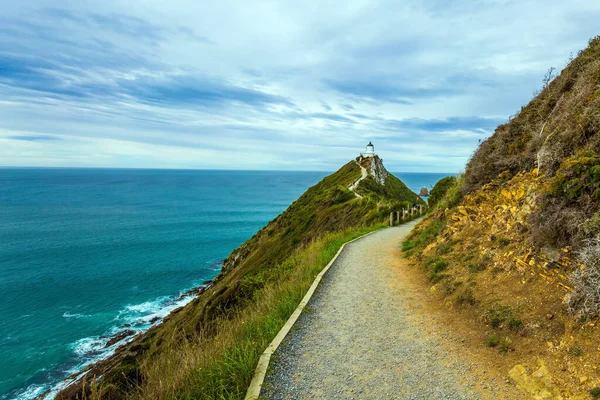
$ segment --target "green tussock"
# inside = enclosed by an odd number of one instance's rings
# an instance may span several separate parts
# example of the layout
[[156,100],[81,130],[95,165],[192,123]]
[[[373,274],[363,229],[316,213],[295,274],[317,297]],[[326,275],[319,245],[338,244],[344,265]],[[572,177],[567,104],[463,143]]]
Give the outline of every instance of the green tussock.
[[[163,323],[129,345],[126,357],[118,358],[104,369],[97,367],[92,373],[103,377],[98,383],[64,391],[58,399],[71,399],[84,396],[90,399],[243,399],[259,357],[299,303],[316,276],[332,258],[344,242],[386,226],[391,212],[424,202],[391,174],[381,186],[370,176],[359,184],[356,190],[362,198],[347,188],[361,177],[361,169],[354,160],[310,188],[283,212],[232,253],[224,262],[223,269],[212,287]],[[384,168],[377,157],[363,162],[378,162],[378,168]]]

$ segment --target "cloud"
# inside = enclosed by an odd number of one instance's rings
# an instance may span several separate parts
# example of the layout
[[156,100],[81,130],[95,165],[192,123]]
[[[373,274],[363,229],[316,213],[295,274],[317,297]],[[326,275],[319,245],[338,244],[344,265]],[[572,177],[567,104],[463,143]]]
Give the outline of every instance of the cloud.
[[446,87],[429,88],[423,87],[410,87],[381,81],[382,78],[374,78],[372,82],[356,81],[329,81],[325,83],[336,91],[343,95],[348,96],[358,101],[365,100],[377,102],[388,102],[400,104],[412,104],[416,101],[423,99],[433,99],[438,97],[455,95],[460,93],[457,89]]
[[403,120],[391,120],[385,121],[385,125],[391,128],[414,130],[430,132],[465,131],[475,131],[484,133],[488,133],[492,131],[498,126],[506,122],[506,119],[471,116],[472,117],[452,117],[441,119],[408,118]]
[[201,2],[191,0],[149,1],[143,6],[111,0],[78,2],[58,5],[44,0],[4,3],[0,5],[0,161],[5,165],[181,167],[192,168],[333,169],[355,156],[370,139],[391,170],[459,171],[479,142],[528,102],[549,66],[562,68],[571,52],[577,53],[597,31],[600,7],[597,2],[578,0],[567,4],[558,0],[481,2],[475,7],[465,0],[450,2],[408,0],[404,2],[349,0],[341,10],[337,2],[300,2],[285,0],[275,3],[258,2],[251,5],[240,0]]
[[51,141],[60,140],[60,138],[54,136],[42,135],[15,135],[11,136],[8,136],[8,139],[16,140],[29,141],[35,142],[36,141]]

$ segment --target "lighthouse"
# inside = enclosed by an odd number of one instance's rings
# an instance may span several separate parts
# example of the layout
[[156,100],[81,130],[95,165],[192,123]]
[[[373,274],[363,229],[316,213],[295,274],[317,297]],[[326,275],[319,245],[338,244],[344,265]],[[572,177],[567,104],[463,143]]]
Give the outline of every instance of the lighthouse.
[[375,155],[374,151],[374,147],[372,143],[370,141],[369,143],[366,147],[366,151],[363,153],[362,154],[363,157],[374,157]]

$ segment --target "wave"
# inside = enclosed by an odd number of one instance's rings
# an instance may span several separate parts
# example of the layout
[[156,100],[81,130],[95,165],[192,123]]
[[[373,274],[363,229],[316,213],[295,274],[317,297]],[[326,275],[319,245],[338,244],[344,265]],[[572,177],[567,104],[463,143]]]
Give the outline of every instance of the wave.
[[[133,340],[136,335],[144,332],[151,327],[160,324],[164,318],[174,310],[191,302],[198,295],[198,289],[210,286],[211,282],[207,281],[200,285],[194,285],[192,289],[184,290],[176,296],[162,296],[150,301],[137,304],[129,304],[123,307],[113,319],[114,323],[103,335],[82,338],[69,345],[72,352],[71,359],[76,361],[70,363],[70,367],[55,371],[63,376],[68,376],[71,378],[63,379],[57,384],[55,380],[46,384],[34,384],[5,395],[0,395],[0,400],[8,399],[25,400],[30,400],[42,395],[44,400],[53,400],[58,393],[66,387],[80,378],[86,372],[81,372],[88,366],[111,356],[118,347]],[[72,314],[65,312],[63,318],[84,318],[90,316],[83,314]],[[211,265],[216,270],[221,268],[222,262]]]
[[90,317],[92,316],[87,314],[82,314],[74,313],[72,314],[68,312],[64,312],[62,316],[64,318],[74,318],[76,319]]

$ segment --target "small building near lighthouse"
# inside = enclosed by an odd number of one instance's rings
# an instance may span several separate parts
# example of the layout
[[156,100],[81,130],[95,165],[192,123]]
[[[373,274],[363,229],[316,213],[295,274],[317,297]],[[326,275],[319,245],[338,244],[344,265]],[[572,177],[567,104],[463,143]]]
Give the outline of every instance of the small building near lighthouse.
[[372,143],[370,141],[369,143],[366,147],[366,151],[363,153],[362,154],[363,157],[373,157],[375,156],[374,147]]

